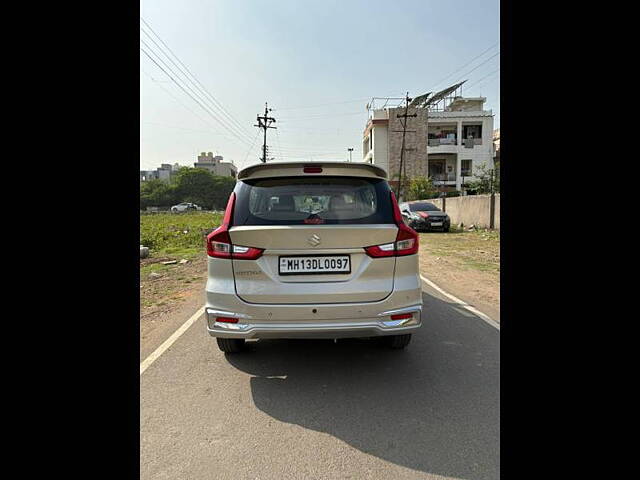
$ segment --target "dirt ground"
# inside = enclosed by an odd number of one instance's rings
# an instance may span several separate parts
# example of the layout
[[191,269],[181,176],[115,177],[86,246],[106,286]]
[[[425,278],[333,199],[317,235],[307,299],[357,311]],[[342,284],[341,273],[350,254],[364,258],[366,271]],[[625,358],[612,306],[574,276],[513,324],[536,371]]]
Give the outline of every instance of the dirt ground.
[[166,326],[174,323],[173,319],[177,313],[186,310],[197,310],[204,302],[204,290],[207,272],[206,254],[202,253],[189,259],[187,264],[162,265],[162,261],[173,260],[181,261],[182,257],[161,257],[144,259],[140,260],[140,325],[141,345],[146,344],[152,337],[156,337],[164,330]]
[[420,233],[420,265],[421,273],[446,291],[474,306],[496,320],[500,321],[500,251],[499,232],[479,230],[481,231],[452,231],[448,233],[434,232]]

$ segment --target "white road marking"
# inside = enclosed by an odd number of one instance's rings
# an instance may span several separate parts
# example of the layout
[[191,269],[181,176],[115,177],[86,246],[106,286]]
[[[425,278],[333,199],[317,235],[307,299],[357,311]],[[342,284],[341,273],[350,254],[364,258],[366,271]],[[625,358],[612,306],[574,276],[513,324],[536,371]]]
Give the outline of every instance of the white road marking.
[[197,320],[203,315],[204,311],[204,306],[203,306],[179,328],[164,342],[140,364],[140,375],[158,358]]
[[449,293],[445,291],[426,277],[420,274],[421,279],[428,285],[446,297],[450,299],[459,304],[460,307],[465,309],[473,313],[479,317],[487,323],[495,328],[500,332],[500,324],[492,319],[488,316],[474,307],[468,304],[462,300]]

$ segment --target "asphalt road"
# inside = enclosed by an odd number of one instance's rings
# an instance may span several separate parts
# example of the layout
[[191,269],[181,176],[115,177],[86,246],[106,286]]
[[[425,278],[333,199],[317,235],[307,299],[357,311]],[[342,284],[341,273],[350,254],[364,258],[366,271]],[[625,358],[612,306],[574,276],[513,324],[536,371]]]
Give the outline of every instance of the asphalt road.
[[370,340],[274,340],[251,343],[244,354],[225,357],[205,330],[204,319],[196,323],[144,372],[140,379],[141,411],[140,415],[141,479],[416,479],[436,478],[499,479],[500,407],[500,331],[425,286],[423,325],[405,351],[390,351]]

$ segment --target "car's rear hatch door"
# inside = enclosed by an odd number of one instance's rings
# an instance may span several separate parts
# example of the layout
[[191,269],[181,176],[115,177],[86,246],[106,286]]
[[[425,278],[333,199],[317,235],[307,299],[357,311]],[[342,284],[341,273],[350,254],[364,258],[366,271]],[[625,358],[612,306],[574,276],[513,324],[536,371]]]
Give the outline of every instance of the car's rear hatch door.
[[282,178],[265,178],[237,182],[233,224],[229,231],[231,242],[235,245],[265,249],[262,256],[256,260],[232,259],[236,291],[239,297],[248,302],[270,304],[306,304],[372,302],[384,299],[392,292],[395,263],[395,257],[371,258],[365,252],[364,247],[395,242],[398,228],[394,222],[389,187],[384,179],[340,176],[299,176]]
[[394,242],[397,232],[397,225],[384,225],[253,226],[233,227],[230,231],[231,243],[265,249],[263,255],[257,260],[233,260],[233,266],[236,290],[239,297],[248,302],[271,304],[304,304],[370,302],[382,300],[393,291],[393,274],[395,266],[395,257],[371,258],[365,253],[363,247]]

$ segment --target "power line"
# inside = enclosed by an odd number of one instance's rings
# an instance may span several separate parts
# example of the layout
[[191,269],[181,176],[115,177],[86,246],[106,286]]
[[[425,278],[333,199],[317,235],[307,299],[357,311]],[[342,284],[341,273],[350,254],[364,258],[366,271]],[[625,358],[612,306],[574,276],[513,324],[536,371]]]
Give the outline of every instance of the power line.
[[[141,17],[142,21],[145,25],[158,39],[189,74],[202,89],[213,101],[217,105],[221,111],[225,113],[230,121],[236,125],[238,129],[246,135],[248,131],[245,131],[244,128],[236,118],[229,112],[226,109],[206,88],[198,79],[180,59],[149,24]],[[150,38],[149,34],[142,29],[143,32]]]
[[477,59],[479,58],[489,51],[497,45],[500,43],[496,42],[485,50],[480,54],[475,57],[445,77],[434,85],[433,90],[445,80],[449,78],[453,75],[467,66]]
[[244,163],[246,163],[247,159],[253,148],[256,140],[258,136],[259,132],[257,129],[256,134],[251,145],[248,150],[243,162]]
[[500,51],[499,51],[487,59],[483,62],[478,65],[471,70],[460,77],[460,79],[461,79],[467,76],[481,66],[485,64],[493,58],[500,54]]
[[302,106],[296,107],[290,107],[274,109],[273,111],[278,111],[293,110],[313,108],[317,108],[325,106],[343,104],[355,103],[368,100],[371,97],[367,97],[359,99],[345,101],[335,102],[331,102],[322,104]]
[[[203,105],[203,103],[197,99],[190,93],[177,81],[144,49],[140,46],[140,50],[161,70],[182,90],[215,120],[226,129],[237,139],[246,145],[248,145],[249,141],[239,136],[217,117],[215,113],[213,113],[210,107]],[[158,58],[167,68],[170,71],[175,75],[175,72],[169,67],[166,64],[159,56]],[[148,48],[148,44],[141,39],[141,42]],[[193,91],[188,86],[186,87]]]
[[[211,104],[210,100],[206,97],[206,93],[191,80],[187,76],[180,68],[155,41],[150,37],[151,41],[157,46],[159,51],[172,63],[176,66],[182,75],[186,77],[189,82],[194,86],[196,91],[187,84],[184,81],[160,56],[160,55],[141,38],[140,40],[162,63],[169,70],[193,93],[213,111],[215,110],[215,106]],[[219,122],[222,124],[230,131],[232,131],[231,127],[235,128],[234,133],[244,137],[246,141],[251,138],[250,135],[244,132],[231,123],[228,127],[226,123],[229,120],[224,119],[224,122]],[[148,37],[149,35],[141,29]],[[217,115],[220,112],[216,112]]]
[[286,157],[283,154],[279,136],[279,131],[277,128],[275,132],[276,134],[276,141],[279,153],[279,157],[282,158]]
[[330,117],[337,117],[346,116],[361,115],[366,116],[368,112],[364,111],[357,111],[359,112],[336,113],[324,114],[310,115],[306,116],[290,117],[283,117],[283,120],[287,121],[291,121],[293,120],[297,121],[302,120],[312,120]]
[[211,134],[220,135],[224,136],[226,138],[230,138],[225,134],[220,132],[216,132],[214,128],[204,119],[190,108],[184,104],[172,93],[161,85],[155,80],[146,72],[143,69],[142,71],[164,91],[170,96],[179,104],[198,118],[207,126],[212,130]]
[[491,76],[500,71],[500,68],[497,69],[491,72],[475,82],[474,82],[470,85],[466,87],[467,89],[477,85],[485,79]]

